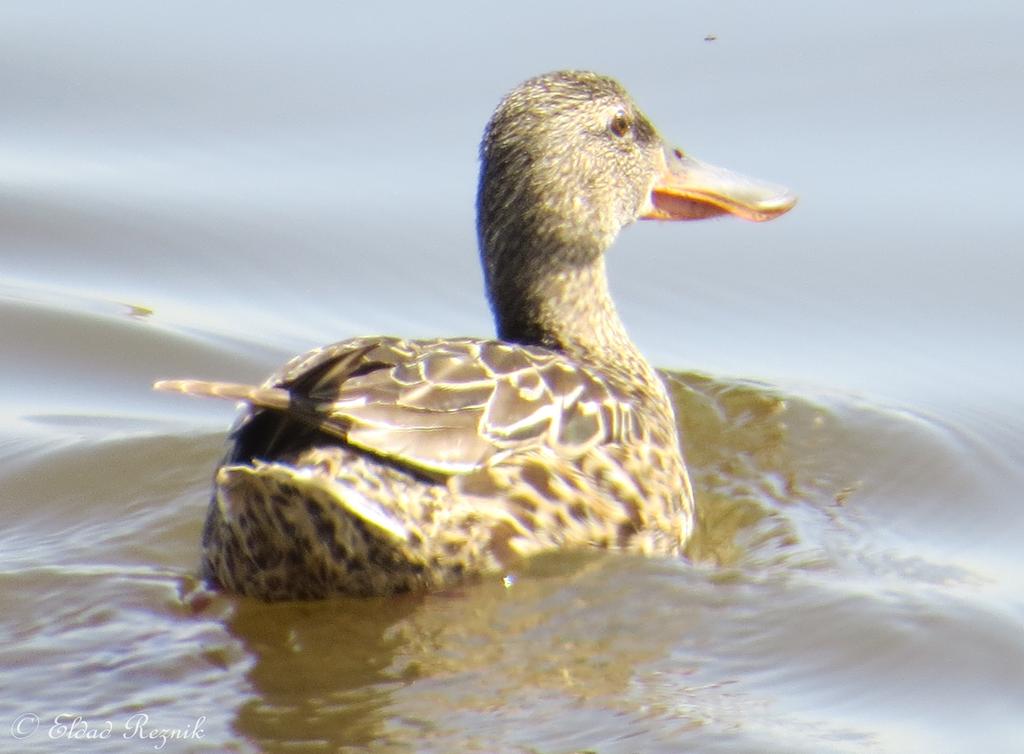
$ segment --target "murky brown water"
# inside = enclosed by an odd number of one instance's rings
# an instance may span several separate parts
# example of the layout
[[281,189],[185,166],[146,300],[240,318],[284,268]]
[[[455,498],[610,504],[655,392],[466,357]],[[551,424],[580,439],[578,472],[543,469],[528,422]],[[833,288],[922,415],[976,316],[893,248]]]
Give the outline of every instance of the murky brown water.
[[[1024,566],[1021,553],[1024,416],[1021,337],[1024,224],[1010,199],[1019,180],[1022,104],[1006,94],[1024,77],[1019,11],[997,4],[911,3],[882,17],[865,9],[815,11],[798,4],[740,9],[668,9],[658,28],[602,4],[548,10],[550,25],[474,11],[249,7],[244,18],[202,5],[156,11],[114,2],[87,12],[27,5],[0,11],[0,86],[6,97],[0,132],[0,511],[0,751],[511,752],[517,754],[672,752],[1015,752],[1024,746]],[[619,74],[666,133],[705,158],[796,187],[803,201],[791,216],[763,228],[723,222],[627,230],[610,260],[614,287],[636,339],[669,374],[702,517],[684,563],[605,555],[547,557],[528,564],[509,587],[497,578],[442,595],[270,606],[208,593],[195,581],[199,532],[231,407],[151,393],[157,377],[258,380],[295,351],[362,332],[481,334],[489,331],[473,249],[474,148],[484,120],[504,88],[535,72],[572,63]]]

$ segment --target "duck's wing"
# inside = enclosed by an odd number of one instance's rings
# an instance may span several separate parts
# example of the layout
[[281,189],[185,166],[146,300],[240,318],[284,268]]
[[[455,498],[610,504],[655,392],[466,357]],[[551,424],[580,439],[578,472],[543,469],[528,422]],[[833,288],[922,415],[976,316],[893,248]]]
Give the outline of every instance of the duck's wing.
[[[606,382],[591,370],[549,350],[488,340],[460,339],[412,341],[389,338],[360,338],[321,348],[293,360],[261,387],[190,381],[158,382],[158,388],[246,401],[255,408],[270,410],[356,447],[428,473],[445,475],[465,473],[497,457],[545,445],[567,459],[577,458],[598,444],[627,440],[636,433],[636,420],[629,402],[619,398]],[[248,420],[244,417],[235,439],[242,443]]]

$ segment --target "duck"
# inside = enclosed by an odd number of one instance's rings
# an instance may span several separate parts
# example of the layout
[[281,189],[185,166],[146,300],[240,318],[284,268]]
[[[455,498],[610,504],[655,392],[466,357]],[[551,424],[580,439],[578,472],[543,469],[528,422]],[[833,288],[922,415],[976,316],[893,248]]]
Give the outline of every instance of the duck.
[[361,336],[321,347],[294,358],[261,385],[189,380],[160,380],[155,389],[242,402],[241,414],[230,432],[226,456],[217,468],[202,537],[202,576],[214,589],[270,601],[437,591],[492,574],[508,574],[528,557],[555,550],[605,549],[660,557],[680,557],[694,527],[695,508],[672,405],[662,379],[629,337],[609,292],[604,255],[623,228],[640,219],[676,221],[731,215],[758,222],[776,218],[795,206],[796,196],[790,190],[709,165],[667,144],[620,83],[609,77],[588,71],[557,71],[526,80],[503,98],[483,131],[477,201],[478,238],[484,285],[496,324],[496,337],[409,339],[391,336]]

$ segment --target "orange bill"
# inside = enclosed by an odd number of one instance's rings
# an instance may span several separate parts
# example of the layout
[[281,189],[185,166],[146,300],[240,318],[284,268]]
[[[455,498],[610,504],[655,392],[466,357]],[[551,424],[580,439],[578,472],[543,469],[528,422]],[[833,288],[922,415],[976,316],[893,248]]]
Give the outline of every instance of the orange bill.
[[726,214],[731,214],[747,220],[758,222],[774,219],[791,209],[797,202],[796,195],[784,187],[750,178],[719,167],[703,163],[685,154],[680,150],[666,148],[664,152],[665,166],[652,188],[649,208],[641,215],[641,219],[671,220],[694,220]]

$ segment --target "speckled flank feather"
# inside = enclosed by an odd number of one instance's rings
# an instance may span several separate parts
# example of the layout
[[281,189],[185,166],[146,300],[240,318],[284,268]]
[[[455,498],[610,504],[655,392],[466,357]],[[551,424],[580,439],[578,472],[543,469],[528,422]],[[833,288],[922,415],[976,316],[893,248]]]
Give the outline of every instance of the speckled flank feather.
[[527,81],[502,101],[485,131],[477,217],[485,281],[500,340],[463,338],[414,341],[382,336],[351,339],[298,356],[261,386],[189,381],[158,382],[158,389],[243,401],[248,406],[232,433],[230,450],[218,472],[203,538],[203,573],[228,591],[269,599],[316,598],[340,593],[366,595],[441,588],[471,576],[506,568],[520,558],[551,549],[597,547],[657,555],[678,555],[691,532],[694,506],[671,405],[661,380],[629,338],[608,292],[603,255],[621,228],[642,216],[691,220],[695,194],[684,193],[655,209],[653,195],[663,180],[668,192],[678,185],[658,133],[616,82],[590,72],[559,72]]

